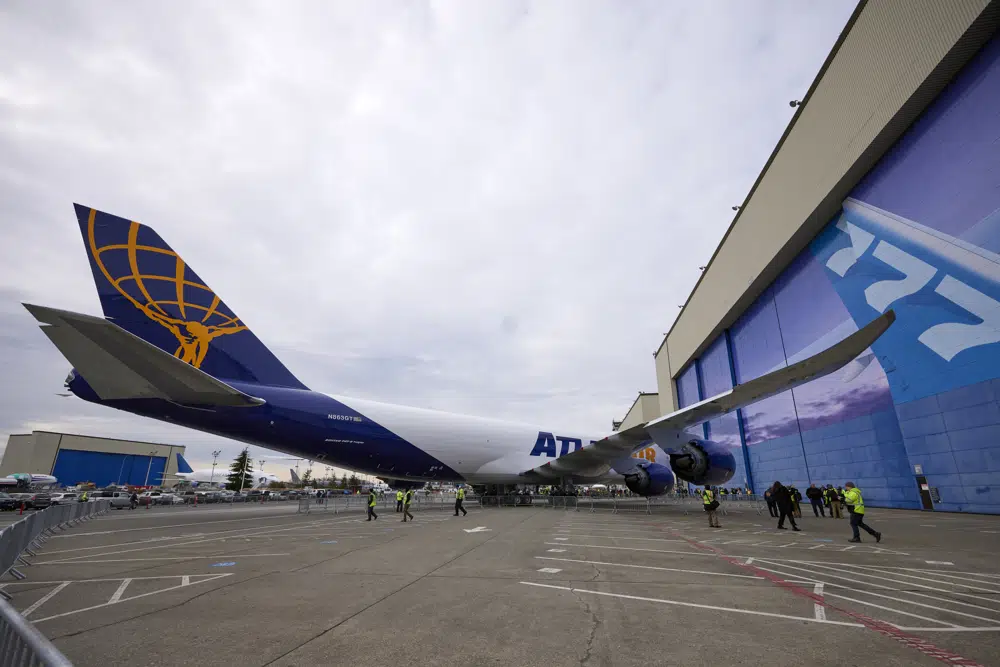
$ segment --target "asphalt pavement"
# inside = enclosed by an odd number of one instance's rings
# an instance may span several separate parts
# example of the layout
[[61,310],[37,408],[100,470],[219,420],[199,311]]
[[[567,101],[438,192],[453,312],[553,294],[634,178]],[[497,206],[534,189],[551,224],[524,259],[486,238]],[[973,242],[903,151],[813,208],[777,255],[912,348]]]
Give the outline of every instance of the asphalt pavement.
[[242,664],[246,666],[344,664],[385,667],[400,665],[603,665],[647,667],[652,664],[799,665],[871,665],[1000,664],[1000,518],[870,509],[868,521],[885,535],[880,545],[865,535],[863,544],[849,544],[849,521],[803,516],[800,532],[775,530],[775,521],[749,506],[729,510],[720,529],[709,529],[705,515],[688,507],[659,507],[655,513],[552,509],[544,506],[469,509],[469,516],[455,518],[448,509],[416,511],[416,520],[404,524],[391,507],[371,523],[359,512],[298,514],[293,502],[260,506],[190,506],[114,512],[52,537],[23,571],[28,579],[3,583],[17,607],[78,666]]

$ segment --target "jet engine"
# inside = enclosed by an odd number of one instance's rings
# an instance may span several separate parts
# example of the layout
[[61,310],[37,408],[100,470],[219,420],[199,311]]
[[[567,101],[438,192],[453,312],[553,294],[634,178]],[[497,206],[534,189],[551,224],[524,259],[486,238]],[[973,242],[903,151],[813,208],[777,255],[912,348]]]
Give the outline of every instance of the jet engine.
[[679,479],[699,486],[706,485],[722,485],[732,478],[736,469],[736,460],[730,448],[719,443],[691,436],[680,450],[669,451],[671,469]]
[[642,496],[654,496],[671,492],[675,482],[675,476],[668,466],[656,463],[638,464],[634,469],[624,476],[626,487],[632,492]]

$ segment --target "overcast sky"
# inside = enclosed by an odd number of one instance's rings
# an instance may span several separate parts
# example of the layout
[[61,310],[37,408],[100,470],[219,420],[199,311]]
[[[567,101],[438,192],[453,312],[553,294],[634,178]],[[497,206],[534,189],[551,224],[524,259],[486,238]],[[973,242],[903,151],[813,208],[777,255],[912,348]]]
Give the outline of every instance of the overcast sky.
[[[787,102],[802,98],[855,6],[851,1],[521,1],[205,3],[201,2],[61,3],[58,11],[32,0],[0,4],[0,447],[11,433],[43,429],[186,444],[192,466],[210,465],[212,448],[231,459],[241,445],[57,396],[69,367],[19,303],[25,301],[90,313],[101,313],[73,211],[74,201],[152,225],[307,386],[340,394],[605,433],[641,390],[656,391],[653,354],[745,196],[794,112]],[[264,470],[288,473],[277,461]]]

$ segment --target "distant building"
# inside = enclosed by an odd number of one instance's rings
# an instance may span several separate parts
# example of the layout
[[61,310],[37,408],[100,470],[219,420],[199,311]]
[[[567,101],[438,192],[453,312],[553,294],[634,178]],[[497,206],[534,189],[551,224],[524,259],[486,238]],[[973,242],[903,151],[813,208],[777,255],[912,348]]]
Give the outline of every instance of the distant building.
[[34,431],[29,434],[10,435],[0,465],[0,477],[15,473],[49,474],[56,477],[60,485],[70,486],[83,482],[92,482],[99,487],[115,484],[143,485],[156,486],[166,477],[168,481],[179,472],[192,472],[184,458],[185,446],[163,444],[42,431]]

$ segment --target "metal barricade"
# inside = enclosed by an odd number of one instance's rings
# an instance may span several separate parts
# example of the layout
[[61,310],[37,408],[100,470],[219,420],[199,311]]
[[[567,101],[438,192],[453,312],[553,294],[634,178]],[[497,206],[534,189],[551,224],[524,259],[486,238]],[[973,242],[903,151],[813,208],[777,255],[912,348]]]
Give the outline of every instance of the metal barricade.
[[[0,576],[8,572],[17,579],[25,579],[15,565],[30,566],[30,562],[25,559],[25,555],[34,556],[35,551],[54,531],[61,530],[107,512],[110,508],[110,501],[97,501],[54,506],[33,513],[0,531]],[[9,604],[10,596],[0,589],[0,667],[72,667],[72,663],[50,642]]]
[[10,605],[7,601],[0,598],[0,667],[72,667],[72,663],[45,637]]
[[[47,540],[49,534],[105,513],[110,509],[110,501],[83,502],[67,505],[58,505],[34,512],[24,518],[0,531],[0,576],[8,572],[17,579],[25,579],[24,575],[17,569],[16,565],[30,566],[30,564],[24,557],[25,553],[34,557],[34,549]],[[1,589],[0,597],[10,599]]]

